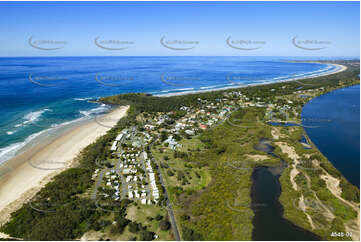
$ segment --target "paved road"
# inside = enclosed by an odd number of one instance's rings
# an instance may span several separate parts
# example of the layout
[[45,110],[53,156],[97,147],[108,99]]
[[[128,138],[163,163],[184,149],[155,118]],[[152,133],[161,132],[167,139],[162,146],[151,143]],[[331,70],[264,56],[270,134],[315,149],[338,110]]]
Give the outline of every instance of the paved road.
[[172,206],[169,200],[168,192],[167,191],[162,175],[160,165],[153,157],[153,160],[157,163],[158,167],[158,172],[160,180],[161,183],[164,188],[165,192],[166,203],[168,212],[170,218],[174,236],[176,241],[181,241],[179,232],[175,218]]
[[128,194],[128,190],[127,186],[129,184],[127,183],[125,178],[121,171],[120,166],[120,165],[122,162],[121,158],[119,158],[119,160],[117,164],[116,165],[116,171],[118,175],[121,179],[122,180],[121,183],[122,191],[121,195],[121,199],[125,199],[127,194]]
[[110,168],[108,168],[101,170],[101,172],[100,173],[96,184],[92,195],[91,198],[93,200],[95,200],[97,195],[98,189],[99,185],[100,186],[103,179],[104,174],[105,172],[110,170]]
[[[176,241],[181,241],[181,240],[174,213],[172,206],[170,202],[166,186],[163,179],[159,162],[154,158],[153,157],[153,161],[155,161],[158,166],[158,172],[160,180],[161,183],[164,188],[165,191],[166,205],[171,222],[172,227],[174,236]],[[226,121],[227,118],[228,119],[232,112],[230,112],[226,117],[224,120],[219,121],[215,126],[217,126],[221,124]],[[150,143],[150,147],[152,147],[154,142],[154,140],[151,145]]]
[[[142,168],[145,172],[146,171],[145,160],[147,159],[147,155],[145,151],[143,149],[143,152],[141,153],[139,158],[142,164]],[[145,185],[145,189],[146,189],[148,196],[147,194],[147,199],[151,200],[151,191],[149,181],[149,177],[148,179],[148,183],[149,184]],[[144,176],[147,177],[147,175]]]
[[[172,206],[170,202],[166,186],[163,179],[159,162],[154,158],[153,159],[158,166],[158,172],[161,184],[164,188],[165,192],[166,204],[166,208],[167,208],[171,223],[174,236],[176,241],[181,241],[181,240],[174,213]],[[226,117],[224,120],[219,121],[215,126],[217,126],[221,124],[226,121],[227,118],[228,119],[232,112],[230,112]],[[150,143],[150,147],[152,147],[154,142],[154,140],[151,145]]]
[[[169,198],[166,187],[164,183],[164,182],[160,168],[160,164],[153,158],[153,162],[154,160],[158,166],[158,172],[161,184],[164,188],[165,192],[166,203],[166,207],[170,218],[171,225],[176,242],[177,241],[181,241],[179,232],[175,218],[172,206],[169,200]],[[119,166],[121,162],[121,158],[118,158],[119,162],[115,164],[116,168],[113,168],[120,177],[121,177],[122,181],[122,196],[124,199],[127,192],[127,183],[126,183],[123,175]],[[91,199],[96,200],[98,188],[100,186],[103,179],[104,173],[112,169],[110,168],[106,168],[100,171],[100,173],[92,195],[91,194]],[[140,158],[142,165],[142,166],[145,171],[145,162],[146,156],[145,158],[144,153],[141,153]],[[150,193],[149,184],[146,188],[150,195]],[[149,145],[152,147],[153,143]],[[146,153],[144,150],[142,151]]]

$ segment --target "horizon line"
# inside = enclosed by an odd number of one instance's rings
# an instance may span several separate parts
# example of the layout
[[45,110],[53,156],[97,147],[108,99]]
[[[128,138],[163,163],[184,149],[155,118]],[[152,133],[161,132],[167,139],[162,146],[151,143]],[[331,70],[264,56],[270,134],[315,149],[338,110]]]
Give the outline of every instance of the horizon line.
[[281,55],[278,56],[274,55],[256,55],[252,56],[246,55],[68,55],[70,56],[63,55],[65,56],[59,55],[61,56],[0,56],[0,58],[47,58],[68,57],[279,57],[300,58],[349,58],[360,59],[360,56],[295,56],[289,55],[291,56]]

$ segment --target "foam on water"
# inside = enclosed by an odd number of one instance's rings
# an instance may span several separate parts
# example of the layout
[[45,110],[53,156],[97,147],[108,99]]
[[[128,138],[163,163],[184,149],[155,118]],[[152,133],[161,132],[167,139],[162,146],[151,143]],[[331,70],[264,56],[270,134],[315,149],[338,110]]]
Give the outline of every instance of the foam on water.
[[38,121],[42,114],[48,111],[53,111],[50,109],[46,108],[38,111],[31,112],[25,115],[23,118],[24,121],[22,123],[14,125],[16,128],[24,126],[28,124],[33,123],[37,121]]
[[22,142],[15,143],[3,148],[0,148],[0,164],[9,159],[10,159],[15,156],[18,151],[37,137],[42,134],[46,132],[48,130],[44,130],[37,133],[33,134],[28,137]]
[[95,98],[89,97],[87,98],[73,98],[73,100],[80,101],[86,101],[94,99]]
[[88,110],[79,111],[79,113],[87,117],[89,117],[94,114],[100,114],[106,112],[108,109],[109,111],[109,106],[105,104],[101,104],[100,107],[98,107]]
[[[24,147],[31,142],[36,138],[43,134],[46,134],[47,132],[54,131],[60,128],[83,121],[91,119],[93,114],[100,114],[105,112],[109,110],[109,106],[105,104],[101,104],[100,106],[92,109],[83,111],[79,111],[83,116],[79,118],[59,123],[54,123],[50,125],[50,127],[39,132],[34,133],[29,136],[23,141],[14,143],[0,149],[0,164],[7,160],[11,159],[13,157]],[[44,109],[40,111],[30,112],[24,116],[25,121],[19,127],[38,121],[40,117],[44,112],[49,111],[53,111],[50,109]],[[14,134],[15,131],[8,131],[7,134],[10,135]]]
[[[69,58],[48,57],[44,58],[1,58],[10,67],[15,67],[11,75],[5,70],[0,70],[1,77],[13,85],[1,86],[0,98],[12,101],[7,103],[0,101],[0,106],[3,115],[0,126],[0,160],[8,159],[18,153],[27,143],[31,142],[42,133],[84,120],[90,119],[96,115],[104,113],[110,108],[107,104],[99,105],[88,101],[100,97],[128,93],[143,92],[158,95],[173,95],[241,87],[247,85],[255,85],[280,81],[293,80],[307,76],[322,74],[334,71],[339,68],[331,65],[312,63],[290,63],[277,57],[266,59],[262,56],[261,60],[236,57],[136,57],[73,57]],[[62,66],[61,73],[64,77],[73,80],[53,88],[40,87],[28,81],[22,73],[31,73],[35,75],[44,75],[55,76],[59,75],[59,66]],[[134,81],[126,87],[111,87],[99,85],[94,79],[94,71],[105,75],[116,76],[125,74],[118,70],[129,70],[129,75],[134,77]],[[190,76],[197,77],[197,81],[192,82],[185,86],[172,86],[162,82],[160,78],[165,73],[171,73],[175,76]],[[248,76],[252,79],[245,82],[235,82],[231,83],[226,79],[228,75]]]

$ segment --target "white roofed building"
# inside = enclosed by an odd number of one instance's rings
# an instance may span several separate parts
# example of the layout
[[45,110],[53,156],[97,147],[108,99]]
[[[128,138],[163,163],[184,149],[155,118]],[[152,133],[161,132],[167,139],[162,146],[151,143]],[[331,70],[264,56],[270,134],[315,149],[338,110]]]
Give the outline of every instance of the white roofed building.
[[117,142],[119,141],[114,141],[111,147],[111,151],[116,151],[117,149]]

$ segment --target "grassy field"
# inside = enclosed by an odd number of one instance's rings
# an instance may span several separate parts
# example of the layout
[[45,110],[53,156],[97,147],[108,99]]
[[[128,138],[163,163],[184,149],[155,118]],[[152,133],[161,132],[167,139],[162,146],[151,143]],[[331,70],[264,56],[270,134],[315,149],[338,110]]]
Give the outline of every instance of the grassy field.
[[[253,169],[258,166],[273,166],[280,164],[280,160],[254,149],[260,138],[267,138],[275,148],[274,153],[286,161],[289,165],[280,178],[282,192],[279,199],[284,208],[284,217],[293,223],[319,235],[324,239],[334,240],[339,238],[330,237],[330,231],[347,231],[350,223],[356,216],[355,207],[359,206],[359,190],[348,182],[316,148],[307,150],[298,142],[304,131],[299,127],[273,127],[264,123],[266,108],[247,107],[233,113],[228,120],[222,124],[204,131],[196,137],[181,140],[182,148],[176,152],[162,145],[152,146],[152,152],[160,166],[183,240],[251,240],[253,227],[250,191],[252,183],[251,176]],[[92,179],[95,169],[99,168],[95,161],[110,159],[109,146],[122,129],[132,126],[142,126],[137,116],[145,112],[155,115],[161,112],[168,112],[176,110],[183,106],[192,106],[197,107],[199,98],[215,102],[224,96],[224,91],[213,92],[161,98],[143,94],[126,94],[103,98],[104,103],[130,106],[127,117],[122,118],[113,129],[83,150],[77,159],[80,166],[62,172],[43,188],[31,202],[45,204],[52,201],[47,208],[56,211],[52,213],[38,213],[27,203],[14,213],[8,223],[1,227],[1,231],[14,237],[29,240],[71,240],[78,239],[89,232],[101,239],[123,240],[144,239],[156,233],[159,240],[173,240],[171,230],[160,231],[160,221],[167,218],[165,210],[158,206],[135,205],[125,199],[116,203],[116,209],[111,212],[106,212],[94,206],[94,201],[90,199],[90,191],[96,182]],[[290,82],[234,89],[240,91],[252,101],[257,102],[257,98],[261,98],[267,103],[276,103],[282,106],[292,99],[293,105],[299,113],[304,102],[292,94],[300,87],[300,83]],[[302,81],[309,85],[314,96],[339,88],[359,83],[359,68],[350,66],[347,71],[326,77],[314,78]],[[281,142],[293,149],[300,158],[297,162],[281,149],[276,143]],[[334,194],[325,181],[325,177],[339,180],[339,193]],[[301,197],[305,199],[307,207],[303,211],[297,204]],[[296,167],[298,172],[291,183],[291,173]],[[131,232],[130,229],[139,226],[139,232]],[[67,204],[60,207],[53,204]],[[304,165],[303,160],[311,161]],[[294,190],[294,183],[299,188]],[[296,115],[292,120],[298,120]]]
[[[337,170],[331,164],[316,148],[306,149],[299,141],[304,133],[303,127],[291,126],[271,126],[264,123],[265,108],[249,108],[232,114],[228,121],[214,128],[205,131],[200,135],[189,140],[182,140],[182,147],[180,151],[187,152],[187,158],[174,158],[174,151],[162,146],[153,147],[152,153],[163,164],[162,173],[166,181],[170,199],[176,211],[177,220],[181,227],[183,239],[190,240],[196,239],[209,240],[250,240],[251,238],[253,212],[250,208],[250,192],[251,182],[250,177],[255,166],[271,166],[280,164],[279,158],[268,156],[263,152],[254,149],[260,138],[268,138],[275,148],[274,153],[285,160],[289,164],[280,178],[282,189],[280,201],[284,208],[284,217],[296,225],[313,232],[322,238],[332,240],[338,239],[330,236],[331,232],[335,230],[335,220],[339,224],[346,224],[357,216],[356,211],[336,197],[327,188],[319,174],[326,174],[330,171],[334,174]],[[311,164],[298,164],[298,174],[294,179],[299,189],[294,190],[290,178],[291,169],[299,163],[310,158],[319,158],[328,169],[320,173],[321,169],[312,169],[306,166]],[[278,142],[282,142],[293,149],[301,159],[297,161],[285,154],[277,145]],[[301,196],[305,201],[306,207],[304,211],[298,207]],[[292,95],[287,95],[278,99],[300,101]],[[177,179],[177,171],[183,171],[187,182],[181,179]],[[193,175],[194,171],[200,175],[198,181]],[[300,119],[294,116],[293,121],[300,124]],[[202,181],[207,181],[207,186],[199,185]],[[314,91],[314,97],[320,94]],[[328,213],[330,209],[332,214],[330,218]],[[273,136],[275,131],[279,137]],[[337,173],[338,177],[342,178],[341,174]]]
[[[205,131],[200,136],[182,140],[180,152],[187,152],[187,158],[174,158],[174,151],[160,146],[153,147],[152,154],[163,166],[162,171],[176,216],[181,228],[183,239],[188,240],[198,239],[211,240],[251,240],[253,213],[250,206],[250,192],[251,182],[250,178],[253,168],[258,165],[271,165],[280,163],[276,159],[252,148],[260,137],[266,137],[270,135],[270,129],[262,124],[252,129],[235,126],[237,118],[233,118],[232,124],[226,122],[213,129]],[[246,119],[254,118],[255,109],[251,109],[244,113]],[[267,158],[260,161],[254,158],[249,158],[250,155],[262,155]],[[233,116],[238,117],[237,111]],[[184,176],[176,174],[182,172]]]
[[[133,221],[136,221],[147,227],[148,230],[156,233],[158,236],[157,240],[163,241],[174,240],[171,230],[166,231],[162,231],[160,228],[159,223],[160,222],[155,219],[157,215],[159,215],[163,217],[163,218],[167,216],[167,212],[165,208],[158,206],[137,204],[139,205],[133,205],[127,208],[127,218]],[[131,235],[135,237],[136,234]]]

